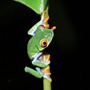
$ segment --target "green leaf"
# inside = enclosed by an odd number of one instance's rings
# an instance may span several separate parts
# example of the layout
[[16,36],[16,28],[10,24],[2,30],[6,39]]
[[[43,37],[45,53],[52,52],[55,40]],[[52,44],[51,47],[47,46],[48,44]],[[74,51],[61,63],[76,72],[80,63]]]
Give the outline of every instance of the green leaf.
[[41,14],[46,8],[48,5],[48,1],[50,0],[13,0],[19,2],[30,8],[36,12],[37,14]]

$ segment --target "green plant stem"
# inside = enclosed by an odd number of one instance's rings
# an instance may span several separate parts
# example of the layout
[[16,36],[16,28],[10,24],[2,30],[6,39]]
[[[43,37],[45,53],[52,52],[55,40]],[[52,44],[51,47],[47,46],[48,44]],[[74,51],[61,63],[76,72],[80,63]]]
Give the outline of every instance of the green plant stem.
[[48,16],[48,11],[49,7],[48,5],[45,11],[45,18],[49,17]]
[[45,78],[43,78],[43,90],[51,90],[51,82]]
[[[43,90],[51,90],[51,83],[48,79],[44,78],[43,79]],[[48,71],[50,74],[50,69]],[[46,56],[47,56],[47,55],[46,54]]]
[[[43,79],[43,90],[51,90],[51,83],[48,79],[44,78]],[[45,14],[45,18],[49,17],[48,16],[48,7],[49,9],[48,5],[46,9],[45,12],[46,10]],[[48,23],[48,22],[47,21],[47,23]]]

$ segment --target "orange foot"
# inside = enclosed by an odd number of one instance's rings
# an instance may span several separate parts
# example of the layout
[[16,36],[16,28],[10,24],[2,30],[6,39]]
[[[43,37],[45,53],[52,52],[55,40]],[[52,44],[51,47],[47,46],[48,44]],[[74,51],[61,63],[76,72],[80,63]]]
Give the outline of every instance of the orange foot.
[[49,70],[50,70],[50,67],[49,66],[45,67],[47,68],[41,69],[42,75],[43,73],[44,78],[47,78],[51,83],[52,81],[52,79],[50,77],[51,74]]
[[[47,78],[51,83],[52,81],[52,79],[50,77],[51,73],[50,72],[50,66],[48,66],[46,67],[41,69],[41,71],[44,77]],[[47,57],[44,53],[42,56],[42,62],[50,62],[50,54],[47,55]]]
[[43,62],[44,63],[50,63],[50,54],[47,55],[47,57],[44,53],[43,55],[39,57],[39,61]]
[[47,23],[49,19],[49,15],[46,19],[45,16],[45,9],[43,12],[44,18],[43,22],[43,26],[49,28],[49,24],[47,24]]
[[56,26],[54,26],[49,30],[55,30],[56,28]]
[[50,61],[50,55],[49,53],[47,57],[44,53],[42,56],[43,61],[42,59],[42,62],[46,62]]
[[[43,12],[44,18],[43,23],[44,21],[43,26],[48,28],[49,30],[49,24],[47,23],[49,19],[49,15],[46,19],[45,16],[45,9]],[[56,28],[56,26],[55,26],[50,29],[51,30],[55,30]]]

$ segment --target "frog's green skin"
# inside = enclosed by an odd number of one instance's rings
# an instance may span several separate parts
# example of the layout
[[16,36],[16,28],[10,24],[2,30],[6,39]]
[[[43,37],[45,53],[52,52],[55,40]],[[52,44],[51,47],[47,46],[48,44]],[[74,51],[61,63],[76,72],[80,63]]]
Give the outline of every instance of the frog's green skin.
[[[47,64],[39,62],[37,59],[43,53],[41,51],[47,47],[48,47],[49,44],[49,45],[54,35],[53,31],[49,29],[47,29],[39,26],[37,27],[37,30],[33,38],[33,37],[29,41],[27,46],[27,52],[28,52],[28,55],[30,57],[31,60],[34,60],[32,61],[32,64],[36,65],[36,66],[44,67],[47,66]],[[43,47],[40,45],[40,43],[42,39],[46,39],[47,40],[47,46],[46,47]],[[36,56],[37,58],[35,58]],[[39,63],[41,64],[39,65]],[[38,62],[36,63],[36,62]],[[38,55],[39,55],[39,56]],[[38,56],[38,57],[37,56]],[[35,59],[36,59],[36,60]],[[49,63],[48,64],[49,64]]]
[[28,35],[34,36],[38,26],[41,25],[43,25],[44,21],[43,23],[44,17],[44,13],[42,13],[41,16],[41,20],[38,22],[31,28],[30,29],[28,32]]
[[[51,41],[54,35],[53,31],[49,29],[38,26],[35,34],[29,41],[27,47],[27,52],[29,57],[32,61],[32,64],[39,67],[36,67],[36,70],[34,70],[31,68],[26,66],[25,68],[25,72],[27,72],[38,78],[43,78],[41,77],[47,78],[50,82],[50,78],[48,77],[48,73],[44,74],[42,74],[41,69],[41,67],[46,67],[50,62],[51,61],[43,62],[39,61],[38,58],[38,56],[39,58],[42,53],[42,50],[46,48],[47,48]],[[40,44],[40,43],[42,39],[46,39],[47,41],[47,46],[46,47],[42,47]]]

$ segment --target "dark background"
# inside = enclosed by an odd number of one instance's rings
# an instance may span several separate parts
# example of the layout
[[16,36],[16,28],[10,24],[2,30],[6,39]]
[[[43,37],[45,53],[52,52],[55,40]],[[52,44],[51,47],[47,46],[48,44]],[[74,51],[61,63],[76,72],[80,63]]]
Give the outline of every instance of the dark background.
[[[86,58],[83,43],[84,45],[83,37],[85,37],[86,36],[82,34],[83,24],[82,26],[84,16],[83,16],[85,8],[84,2],[79,0],[50,0],[49,6],[50,5],[49,11],[50,21],[49,19],[50,28],[56,24],[57,28],[54,32],[55,32],[55,36],[52,42],[49,47],[44,51],[48,51],[51,55],[51,69],[53,82],[52,83],[52,90],[63,90],[67,89],[78,90],[90,90],[90,73],[89,75],[90,67],[89,63],[90,65],[89,59]],[[27,51],[27,44],[28,40],[32,37],[27,35],[27,31],[37,22],[40,20],[40,16],[30,9],[19,3],[17,3],[11,0],[1,0],[0,3],[0,86],[1,90],[7,89],[11,90],[16,89],[42,90],[43,87],[42,80],[34,77],[31,75],[24,72],[24,68],[25,66],[29,66],[33,68],[35,68],[31,63],[30,59],[28,58]]]

